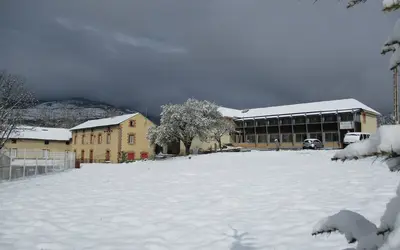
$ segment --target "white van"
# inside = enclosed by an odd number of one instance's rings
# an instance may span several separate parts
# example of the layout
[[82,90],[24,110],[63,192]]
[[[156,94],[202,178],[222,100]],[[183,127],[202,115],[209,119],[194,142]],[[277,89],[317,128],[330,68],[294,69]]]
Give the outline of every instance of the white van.
[[368,139],[370,137],[370,133],[352,132],[350,132],[346,134],[343,141],[343,147],[345,147],[352,143],[363,140]]

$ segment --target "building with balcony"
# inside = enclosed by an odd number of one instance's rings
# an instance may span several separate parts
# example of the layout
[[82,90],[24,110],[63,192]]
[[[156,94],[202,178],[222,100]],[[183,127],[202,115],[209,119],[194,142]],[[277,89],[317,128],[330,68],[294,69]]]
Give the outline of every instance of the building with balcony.
[[380,113],[355,99],[343,99],[339,100],[325,101],[290,105],[240,110],[221,107],[220,112],[226,117],[233,119],[236,125],[236,132],[231,134],[230,138],[231,142],[239,146],[250,148],[271,148],[275,147],[275,139],[279,140],[282,148],[301,148],[304,140],[308,138],[315,138],[320,140],[324,143],[325,147],[332,148],[341,148],[344,136],[348,132],[358,132],[375,133],[377,126],[377,117]]

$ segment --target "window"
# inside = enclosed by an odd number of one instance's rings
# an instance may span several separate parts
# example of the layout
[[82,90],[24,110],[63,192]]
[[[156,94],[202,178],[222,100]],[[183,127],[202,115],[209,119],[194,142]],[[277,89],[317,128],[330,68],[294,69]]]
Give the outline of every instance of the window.
[[353,113],[343,113],[341,114],[340,115],[341,121],[353,121]]
[[245,127],[254,127],[255,125],[255,121],[253,120],[247,120],[249,121],[245,121]]
[[46,139],[44,142],[45,145],[48,145],[49,143],[48,139],[47,141]]
[[15,139],[13,139],[11,140],[12,144],[16,144],[17,142],[17,140]]
[[270,134],[270,142],[275,142],[275,140],[276,138],[279,142],[279,134]]
[[267,135],[260,134],[262,135],[258,135],[258,139],[257,142],[260,143],[266,143],[267,141]]
[[282,134],[282,142],[291,142],[293,141],[293,137],[292,134]]
[[249,134],[251,135],[246,135],[246,143],[255,143],[256,142],[255,139],[256,139],[254,133],[253,135]]
[[77,140],[77,135],[75,135],[74,138],[74,143],[76,146]]
[[85,157],[85,151],[83,150],[81,150],[81,161],[84,161]]
[[109,144],[111,143],[111,135],[112,134],[108,133],[106,139],[106,143]]
[[11,149],[10,150],[10,157],[12,158],[16,158],[17,156],[17,150],[18,152],[17,148],[13,148]]
[[133,134],[129,134],[128,137],[128,144],[135,144],[135,135]]
[[66,141],[66,145],[70,145],[70,141]]
[[303,116],[298,116],[300,117],[295,117],[294,119],[294,123],[297,124],[305,124],[306,122],[306,118]]
[[322,141],[322,134],[320,133],[310,133],[310,139],[317,139],[321,141]]
[[49,149],[43,149],[42,152],[42,157],[46,159],[48,159],[50,151]]
[[81,144],[85,144],[85,135],[82,135],[81,142]]
[[94,136],[95,135],[91,134],[90,139],[90,144],[93,144],[94,140],[93,142]]
[[306,138],[307,140],[307,134],[303,133],[305,134],[296,134],[296,142],[300,143],[304,141]]
[[328,142],[337,142],[338,140],[338,134],[335,132],[329,132],[325,133],[325,141]]
[[264,119],[260,120],[257,120],[256,123],[257,126],[265,126],[266,124],[266,120]]
[[321,117],[316,115],[312,116],[309,116],[308,118],[310,123],[320,123],[321,121]]
[[324,118],[324,122],[336,122],[337,120],[337,119],[336,115],[325,115]]
[[285,118],[281,118],[281,124],[286,125],[288,125],[292,124],[292,119],[289,117]]
[[98,134],[98,144],[102,144],[102,134]]
[[271,125],[278,125],[278,119],[274,118],[272,119],[268,119],[268,124]]
[[130,120],[129,122],[129,126],[132,127],[136,127],[136,121],[134,120]]

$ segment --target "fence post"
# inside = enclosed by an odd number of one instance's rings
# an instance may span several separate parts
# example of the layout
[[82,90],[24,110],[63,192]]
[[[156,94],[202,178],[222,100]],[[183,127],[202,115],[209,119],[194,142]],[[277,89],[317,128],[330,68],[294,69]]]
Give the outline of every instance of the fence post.
[[48,157],[46,155],[45,157],[45,174],[47,174],[47,161]]
[[54,168],[55,170],[54,166],[55,168],[54,164],[55,165],[54,157],[52,159],[52,172],[54,172]]
[[25,147],[24,151],[24,155],[23,170],[23,176],[21,177],[25,178],[26,168],[26,151],[27,151]]
[[35,177],[37,175],[38,165],[38,157],[36,154],[36,158],[35,171]]
[[13,158],[10,152],[10,158],[9,173],[9,181],[11,181],[12,177],[12,164]]

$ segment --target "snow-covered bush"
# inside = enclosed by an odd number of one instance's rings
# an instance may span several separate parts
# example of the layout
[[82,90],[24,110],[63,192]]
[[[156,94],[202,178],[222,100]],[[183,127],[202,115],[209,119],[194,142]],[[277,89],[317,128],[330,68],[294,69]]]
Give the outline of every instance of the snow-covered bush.
[[151,128],[148,132],[148,138],[151,143],[163,146],[167,145],[172,142],[181,141],[185,147],[185,153],[189,155],[191,145],[194,138],[198,137],[202,140],[206,140],[210,133],[210,131],[214,126],[218,120],[223,118],[221,113],[218,110],[218,106],[212,102],[206,101],[200,101],[192,98],[181,104],[168,104],[162,106],[161,121],[159,126]]
[[[395,197],[391,199],[387,205],[384,213],[381,218],[379,227],[358,213],[346,210],[341,211],[320,221],[313,230],[312,235],[316,235],[334,232],[338,232],[344,235],[349,243],[358,243],[356,249],[371,250],[375,249],[396,250],[400,250],[400,184],[397,189]],[[333,159],[343,161],[373,156],[378,157],[384,157],[388,166],[391,171],[400,171],[400,125],[387,125],[379,128],[376,134],[372,135],[369,139],[351,144],[343,150],[339,151],[334,155]]]

